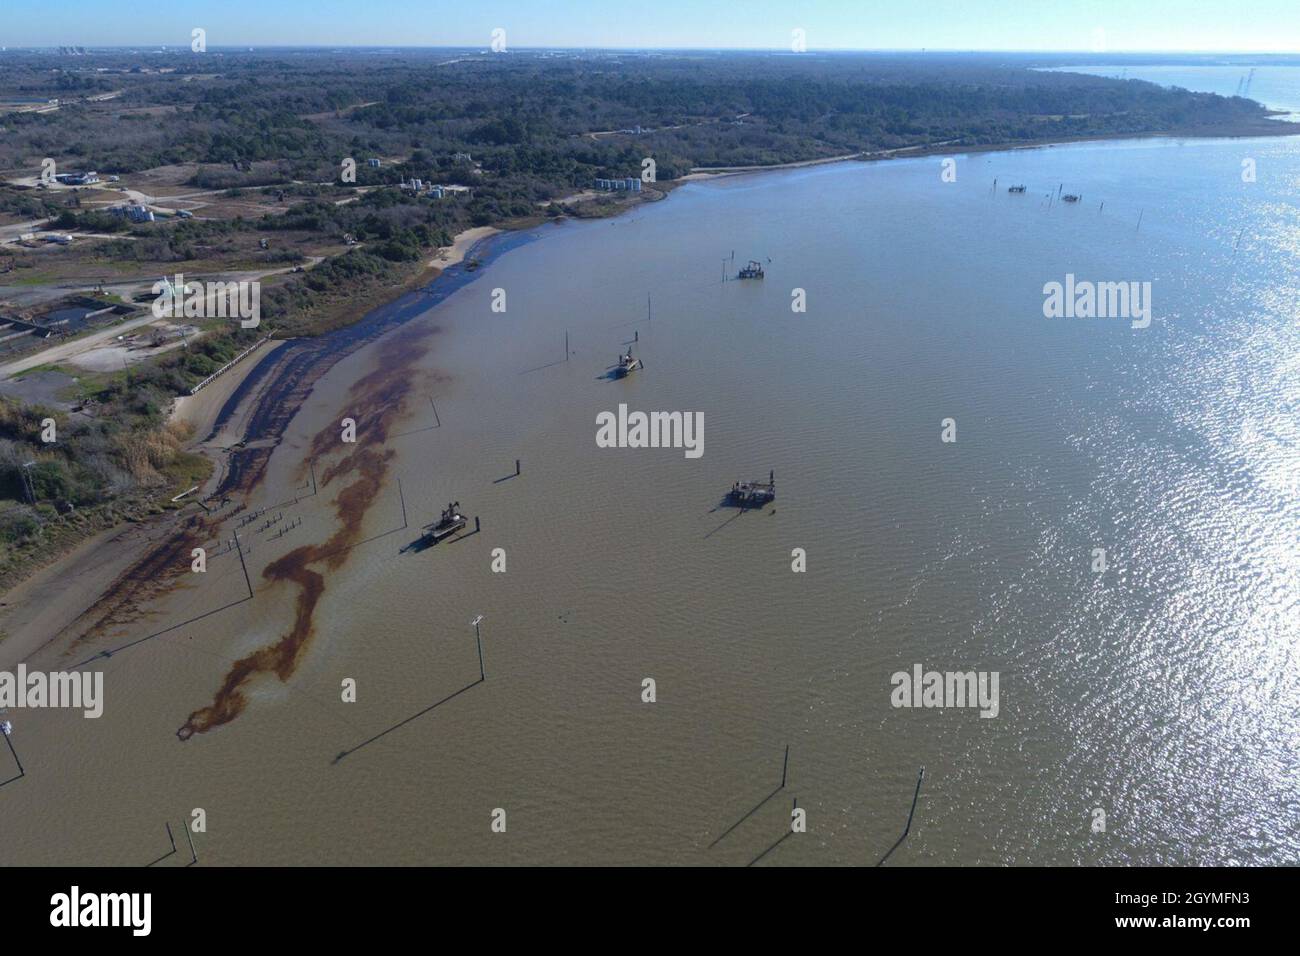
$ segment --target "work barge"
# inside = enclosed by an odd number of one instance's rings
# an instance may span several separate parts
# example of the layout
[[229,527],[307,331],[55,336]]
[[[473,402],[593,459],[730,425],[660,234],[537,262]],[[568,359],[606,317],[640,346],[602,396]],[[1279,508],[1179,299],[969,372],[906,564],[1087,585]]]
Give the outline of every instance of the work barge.
[[422,537],[427,544],[435,544],[463,530],[468,525],[468,520],[460,511],[460,502],[449,503],[447,508],[443,510],[438,520],[424,527]]
[[775,499],[775,492],[774,471],[770,471],[768,480],[764,482],[759,480],[753,481],[736,481],[726,494],[726,504],[743,509],[760,508]]
[[619,379],[627,377],[631,372],[644,367],[643,363],[640,359],[633,356],[630,346],[626,354],[620,354],[617,362],[612,368],[612,378]]

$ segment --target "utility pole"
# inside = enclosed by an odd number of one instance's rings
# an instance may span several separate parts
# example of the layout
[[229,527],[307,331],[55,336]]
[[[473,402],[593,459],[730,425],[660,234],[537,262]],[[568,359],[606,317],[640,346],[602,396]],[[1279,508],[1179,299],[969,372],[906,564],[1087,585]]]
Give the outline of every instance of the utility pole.
[[34,484],[31,478],[29,469],[33,467],[36,463],[35,461],[29,461],[22,466],[22,478],[24,490],[30,505],[35,506],[36,502],[34,490]]

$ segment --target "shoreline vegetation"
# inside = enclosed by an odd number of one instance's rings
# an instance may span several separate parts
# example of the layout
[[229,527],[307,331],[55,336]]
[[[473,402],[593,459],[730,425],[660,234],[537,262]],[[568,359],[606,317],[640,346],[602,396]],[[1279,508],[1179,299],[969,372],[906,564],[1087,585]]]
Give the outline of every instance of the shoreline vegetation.
[[[146,546],[151,536],[130,531],[173,520],[190,501],[173,497],[197,484],[196,498],[212,490],[222,468],[219,450],[243,440],[239,415],[214,434],[218,418],[249,376],[288,344],[351,326],[417,289],[435,288],[444,269],[476,260],[475,249],[498,234],[563,219],[613,216],[700,179],[852,161],[876,161],[1151,136],[1206,137],[1275,136],[1299,133],[1258,103],[1077,74],[1039,72],[992,57],[852,58],[803,66],[751,56],[696,58],[522,57],[505,67],[479,54],[450,66],[402,56],[371,73],[344,53],[292,59],[277,55],[224,58],[217,73],[202,56],[105,53],[69,65],[52,56],[8,57],[12,73],[0,95],[59,98],[57,111],[0,115],[10,135],[0,139],[0,233],[42,222],[80,237],[66,248],[0,245],[0,316],[24,295],[33,308],[59,303],[69,287],[147,309],[141,290],[174,271],[206,278],[256,276],[262,283],[263,327],[244,331],[226,321],[196,322],[183,344],[108,371],[62,361],[30,370],[64,383],[52,402],[0,395],[0,588],[4,610],[47,590],[59,564],[99,566],[77,592],[93,603],[118,565],[93,558],[94,549]],[[56,168],[112,172],[118,184],[79,189],[38,183],[42,152],[55,152]],[[590,189],[597,178],[637,176],[646,156],[655,159],[656,181],[639,194]],[[106,210],[131,199],[156,212],[155,221],[132,226]],[[272,338],[195,395],[188,389],[269,334]],[[356,182],[340,182],[335,156],[356,160]],[[41,422],[53,418],[60,441],[41,442]],[[424,183],[463,187],[432,199]],[[952,115],[963,115],[968,129],[954,130]]]

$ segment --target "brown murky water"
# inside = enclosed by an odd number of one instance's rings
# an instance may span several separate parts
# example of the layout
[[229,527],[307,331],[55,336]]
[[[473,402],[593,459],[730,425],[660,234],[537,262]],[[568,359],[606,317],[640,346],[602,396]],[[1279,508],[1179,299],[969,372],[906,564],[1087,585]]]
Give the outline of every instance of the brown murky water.
[[[342,359],[321,378],[268,457],[243,515],[193,525],[136,578],[144,589],[99,608],[90,640],[44,652],[30,666],[67,667],[108,648],[104,718],[50,711],[10,714],[26,777],[0,788],[0,861],[145,864],[170,850],[166,833],[203,807],[209,827],[194,838],[201,863],[749,863],[784,836],[796,798],[809,826],[761,858],[761,864],[875,863],[901,833],[920,766],[927,769],[913,831],[890,864],[1294,862],[1299,846],[1294,718],[1297,701],[1296,432],[1282,411],[1296,402],[1298,249],[1278,181],[1242,195],[1233,144],[1117,144],[960,158],[957,184],[940,182],[938,160],[818,169],[694,185],[620,220],[546,227],[543,240],[505,253],[444,304]],[[1066,274],[1157,280],[1157,319],[1149,330],[1044,320],[1041,285]],[[890,674],[914,666],[1000,672],[1000,712],[892,709]],[[704,452],[596,447],[596,415],[622,403],[634,410],[704,412]],[[482,521],[482,532],[422,550],[411,545],[449,500]],[[257,508],[268,512],[240,529],[253,600],[237,553],[216,554],[204,576],[188,573],[191,537],[217,545]],[[776,470],[776,504],[744,515],[719,507],[725,489]],[[733,251],[765,262],[764,282],[719,282]],[[1300,176],[1300,151],[1289,141],[1258,141],[1255,153]],[[1071,209],[1041,198],[1060,181],[1107,206]],[[631,339],[646,368],[619,382],[605,372]],[[1093,547],[1108,547],[1113,568],[1098,578],[1088,567]],[[989,187],[992,178],[1032,184],[1019,201]],[[957,419],[957,444],[938,441],[942,418]],[[1253,242],[1233,259],[1232,241],[1249,222]],[[807,550],[808,573],[791,573],[793,548]],[[484,678],[470,621],[481,613]],[[340,441],[342,418],[355,419],[357,443]],[[790,311],[792,289],[806,290],[808,312]],[[493,809],[506,810],[507,833],[490,832]],[[1107,833],[1090,832],[1096,807],[1108,812]],[[188,862],[185,840],[159,866]],[[657,703],[642,703],[643,679],[656,681]],[[505,289],[507,312],[492,312],[493,289]]]

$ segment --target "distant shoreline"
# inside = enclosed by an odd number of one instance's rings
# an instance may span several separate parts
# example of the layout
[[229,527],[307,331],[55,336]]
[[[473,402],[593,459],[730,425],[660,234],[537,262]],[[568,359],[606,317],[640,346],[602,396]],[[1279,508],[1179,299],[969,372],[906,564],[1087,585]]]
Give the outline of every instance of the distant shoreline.
[[[846,162],[881,162],[894,159],[990,152],[1006,152],[1048,148],[1079,143],[1153,139],[1223,139],[1276,138],[1300,135],[1300,122],[1284,124],[1273,118],[1257,124],[1194,131],[1162,132],[1108,133],[1029,142],[1009,142],[992,144],[956,145],[952,141],[874,151],[867,151],[782,164],[717,167],[693,167],[690,174],[669,182],[673,184],[737,175],[804,168]],[[1292,115],[1288,110],[1269,110],[1270,117]]]

